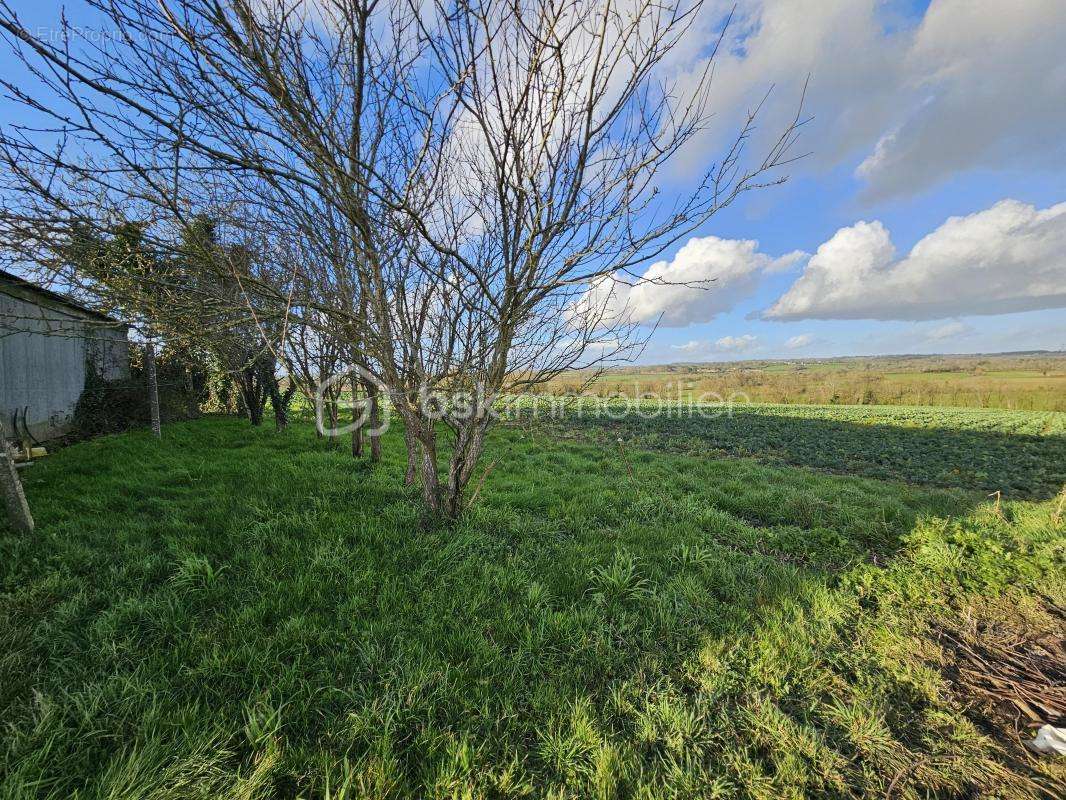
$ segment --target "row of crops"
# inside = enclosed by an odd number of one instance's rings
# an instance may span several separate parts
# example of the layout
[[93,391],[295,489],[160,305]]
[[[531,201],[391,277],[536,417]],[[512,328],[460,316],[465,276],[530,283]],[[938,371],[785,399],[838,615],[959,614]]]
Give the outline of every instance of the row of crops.
[[550,409],[529,397],[513,405],[515,419],[551,430],[560,437],[599,441],[615,447],[618,439],[631,446],[717,456],[751,456],[767,461],[885,479],[1003,493],[1016,498],[1045,499],[1058,494],[1066,483],[1066,414],[1059,412],[1031,412],[1006,410],[875,406],[824,406],[748,405],[689,407],[681,403],[655,411],[655,403],[604,405],[583,400],[563,409]]

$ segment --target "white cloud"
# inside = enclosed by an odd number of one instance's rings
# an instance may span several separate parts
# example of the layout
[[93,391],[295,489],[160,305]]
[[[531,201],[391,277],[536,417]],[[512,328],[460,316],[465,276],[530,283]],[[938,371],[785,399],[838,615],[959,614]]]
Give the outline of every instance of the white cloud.
[[801,250],[795,250],[774,259],[764,268],[764,272],[773,273],[786,272],[801,262],[810,257],[810,254]]
[[1066,48],[1066,4],[1059,0],[981,0],[933,0],[901,64],[901,79],[911,98],[909,107],[889,131],[885,131],[855,173],[868,182],[867,197],[873,199],[914,192],[950,175],[975,167],[1066,165],[1066,146],[1060,132],[1066,127],[1066,72],[1062,56]]
[[727,353],[741,353],[748,352],[754,349],[758,346],[758,338],[750,334],[746,334],[739,336],[726,336],[719,339],[715,342],[715,351]]
[[[742,122],[747,111],[757,106],[772,86],[774,92],[760,113],[760,124],[747,150],[761,155],[796,112],[807,78],[811,76],[805,107],[814,117],[801,140],[799,151],[814,150],[814,160],[822,164],[835,164],[840,153],[849,153],[875,139],[892,119],[888,94],[895,91],[893,76],[898,72],[899,52],[898,35],[887,35],[877,0],[742,0],[737,4],[727,39],[717,53],[710,101],[717,115],[708,130],[682,153],[680,169],[705,168],[706,154],[725,147]],[[714,41],[720,21],[733,5],[732,0],[720,0],[701,17],[707,25],[692,32],[706,43]],[[690,86],[701,73],[705,61],[697,60],[688,65]]]
[[691,353],[696,352],[705,348],[707,344],[706,342],[698,340],[691,340],[683,344],[675,345],[670,345],[671,349],[680,351],[686,353]]
[[759,348],[760,344],[757,336],[749,334],[745,334],[737,336],[727,335],[712,342],[704,340],[691,340],[681,344],[670,345],[670,348],[690,356],[714,352],[728,354],[742,354]]
[[776,260],[758,251],[758,242],[753,240],[735,240],[709,236],[690,239],[671,260],[654,262],[633,286],[608,278],[600,280],[580,300],[574,313],[598,315],[602,310],[606,322],[622,319],[635,323],[679,327],[710,321],[720,314],[733,308],[739,300],[749,296],[756,290],[762,271],[778,269],[782,259],[795,263],[794,253]]
[[[679,167],[685,171],[705,166],[702,159],[725,146],[744,114],[773,86],[774,90],[748,151],[759,154],[789,120],[807,77],[811,78],[805,108],[813,118],[805,128],[797,150],[813,152],[807,163],[824,168],[855,158],[868,200],[910,194],[960,172],[976,168],[1061,167],[1066,163],[1066,60],[1066,2],[1056,0],[933,0],[921,18],[893,13],[903,5],[871,0],[740,0],[728,41],[718,54],[711,102],[718,113],[714,124],[685,151]],[[711,42],[720,15],[708,12],[706,26],[693,35]],[[688,48],[688,76],[698,75],[698,57]],[[714,10],[726,11],[732,0],[723,0]],[[794,164],[792,174],[806,167]]]
[[815,340],[814,335],[807,333],[809,334],[800,334],[792,337],[785,341],[784,346],[787,349],[793,350],[800,349],[810,346]]
[[840,230],[817,250],[799,279],[763,316],[781,320],[810,319],[877,319],[922,320],[976,314],[998,314],[1066,306],[1066,202],[1041,210],[1018,201],[1005,200],[982,212],[951,218],[916,244],[907,256],[898,260],[888,230],[879,222],[861,222]]
[[952,321],[925,331],[925,338],[929,341],[941,341],[949,339],[958,338],[972,334],[975,330],[973,327],[960,321]]

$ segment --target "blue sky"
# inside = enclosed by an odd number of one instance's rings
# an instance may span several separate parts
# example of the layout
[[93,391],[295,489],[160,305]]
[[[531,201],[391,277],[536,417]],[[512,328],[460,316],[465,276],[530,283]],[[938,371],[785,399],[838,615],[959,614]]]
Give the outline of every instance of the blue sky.
[[[752,65],[752,77],[741,75],[743,63],[725,65],[726,96],[759,90],[760,68],[775,85],[776,100],[784,106],[802,74],[810,70],[812,85],[807,111],[816,118],[797,146],[812,155],[792,168],[789,183],[753,194],[713,218],[696,234],[759,241],[758,251],[774,258],[798,249],[813,254],[839,230],[863,221],[881,221],[900,259],[952,217],[978,214],[1009,198],[1042,211],[1066,201],[1066,151],[1062,147],[1066,102],[1066,3],[1040,0],[912,3],[766,1],[739,4],[748,39],[764,35],[763,52],[781,51]],[[799,319],[771,320],[757,317],[790,289],[806,268],[803,260],[784,272],[764,273],[754,291],[707,321],[657,329],[642,360],[648,362],[896,353],[975,352],[1027,349],[1066,349],[1066,317],[1061,299],[1066,286],[1066,250],[1046,264],[991,263],[979,269],[931,259],[914,267],[940,273],[939,287],[971,286],[996,294],[989,272],[1002,272],[1001,282],[1031,283],[1026,290],[1046,297],[1027,303],[1045,307],[1017,313],[974,314],[964,298],[928,319],[914,320],[906,297],[878,314],[899,319],[831,319],[832,307]],[[901,159],[888,189],[877,189],[878,179],[859,168],[876,150],[881,137],[910,128],[926,135],[911,135],[907,159]],[[808,18],[802,38],[823,37],[813,54],[787,52],[796,44],[786,35],[770,35],[765,29],[790,30],[767,18],[798,13]],[[1064,242],[1065,215],[1034,231],[1030,240]],[[867,131],[841,142],[856,112],[878,117]],[[1004,307],[1018,304],[1018,298],[1004,297]],[[1060,287],[1048,298],[1048,280]],[[758,54],[744,42],[748,60]],[[952,154],[956,141],[965,158]],[[1015,241],[997,242],[1010,251]],[[665,256],[671,259],[683,243]]]
[[[713,102],[718,124],[679,155],[678,177],[704,167],[722,150],[740,115],[773,84],[774,90],[751,153],[788,118],[808,74],[811,81],[805,112],[813,116],[796,148],[811,155],[789,168],[788,183],[747,195],[708,223],[665,253],[663,269],[686,270],[683,277],[715,279],[706,292],[655,296],[651,288],[635,300],[648,324],[660,320],[642,360],[651,362],[904,353],[955,353],[1066,348],[1066,204],[1066,130],[1066,3],[1061,0],[740,0],[727,51],[717,64]],[[697,69],[733,0],[708,0],[698,23],[667,68],[683,88],[686,75]],[[28,28],[53,25],[59,16],[59,3],[13,3]],[[17,80],[22,71],[5,48],[0,48],[0,71]],[[81,4],[68,3],[68,14],[75,23],[93,24]],[[8,102],[0,116],[3,125],[19,113]],[[787,267],[774,260],[799,250]],[[924,237],[930,237],[919,253],[910,251]],[[777,319],[761,316],[774,307]]]
[[[911,353],[966,353],[1037,349],[1066,350],[1066,313],[1061,308],[996,315],[959,315],[932,321],[834,320],[774,321],[750,318],[752,314],[768,307],[791,286],[803,268],[801,264],[784,273],[767,276],[751,297],[708,323],[657,329],[641,361],[648,363],[672,361]],[[1007,197],[1045,208],[1066,199],[1066,169],[1044,172],[977,170],[958,175],[919,195],[878,203],[864,203],[857,197],[860,187],[848,168],[838,168],[827,173],[801,177],[785,185],[765,190],[766,198],[744,202],[717,215],[698,233],[726,238],[756,239],[762,251],[775,256],[798,249],[813,252],[839,229],[861,220],[880,219],[890,231],[898,251],[905,252],[949,217],[976,213]],[[757,337],[751,350],[732,352],[717,350],[713,344],[723,338]],[[785,348],[785,341],[798,336],[811,336],[812,345],[798,349]],[[695,341],[707,343],[694,353],[673,348]],[[936,332],[952,325],[960,334],[936,339]],[[1062,279],[1066,282],[1066,253]]]

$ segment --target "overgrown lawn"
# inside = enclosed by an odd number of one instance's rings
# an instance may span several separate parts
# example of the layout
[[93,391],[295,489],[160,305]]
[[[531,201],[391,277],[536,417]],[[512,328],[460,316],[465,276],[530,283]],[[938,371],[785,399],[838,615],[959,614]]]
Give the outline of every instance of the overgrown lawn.
[[402,489],[402,439],[397,429],[386,435],[384,463],[374,470],[316,438],[305,424],[281,433],[226,418],[167,426],[159,446],[144,432],[99,439],[62,450],[24,473],[39,531],[29,538],[0,529],[0,797],[170,798],[269,797],[665,797],[922,796],[1038,796],[1062,786],[1062,766],[1030,757],[950,682],[934,632],[979,609],[1014,606],[1039,626],[1056,624],[1043,598],[1063,597],[1063,535],[1053,523],[1054,502],[1005,502],[998,514],[981,492],[845,477],[799,468],[592,443],[556,442],[547,430],[499,429],[491,438],[485,464],[498,459],[473,510],[453,528],[424,525],[415,493]]

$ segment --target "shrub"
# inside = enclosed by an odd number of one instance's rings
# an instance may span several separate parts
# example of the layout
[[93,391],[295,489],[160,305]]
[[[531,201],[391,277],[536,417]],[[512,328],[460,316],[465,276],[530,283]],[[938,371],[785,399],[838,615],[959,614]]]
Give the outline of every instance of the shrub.
[[[102,378],[91,359],[86,362],[86,383],[74,410],[74,436],[81,438],[124,431],[151,423],[142,350],[134,348],[129,378],[110,380]],[[161,420],[167,422],[198,417],[204,411],[229,411],[232,401],[228,378],[210,362],[185,352],[165,349],[157,357],[157,373]]]

